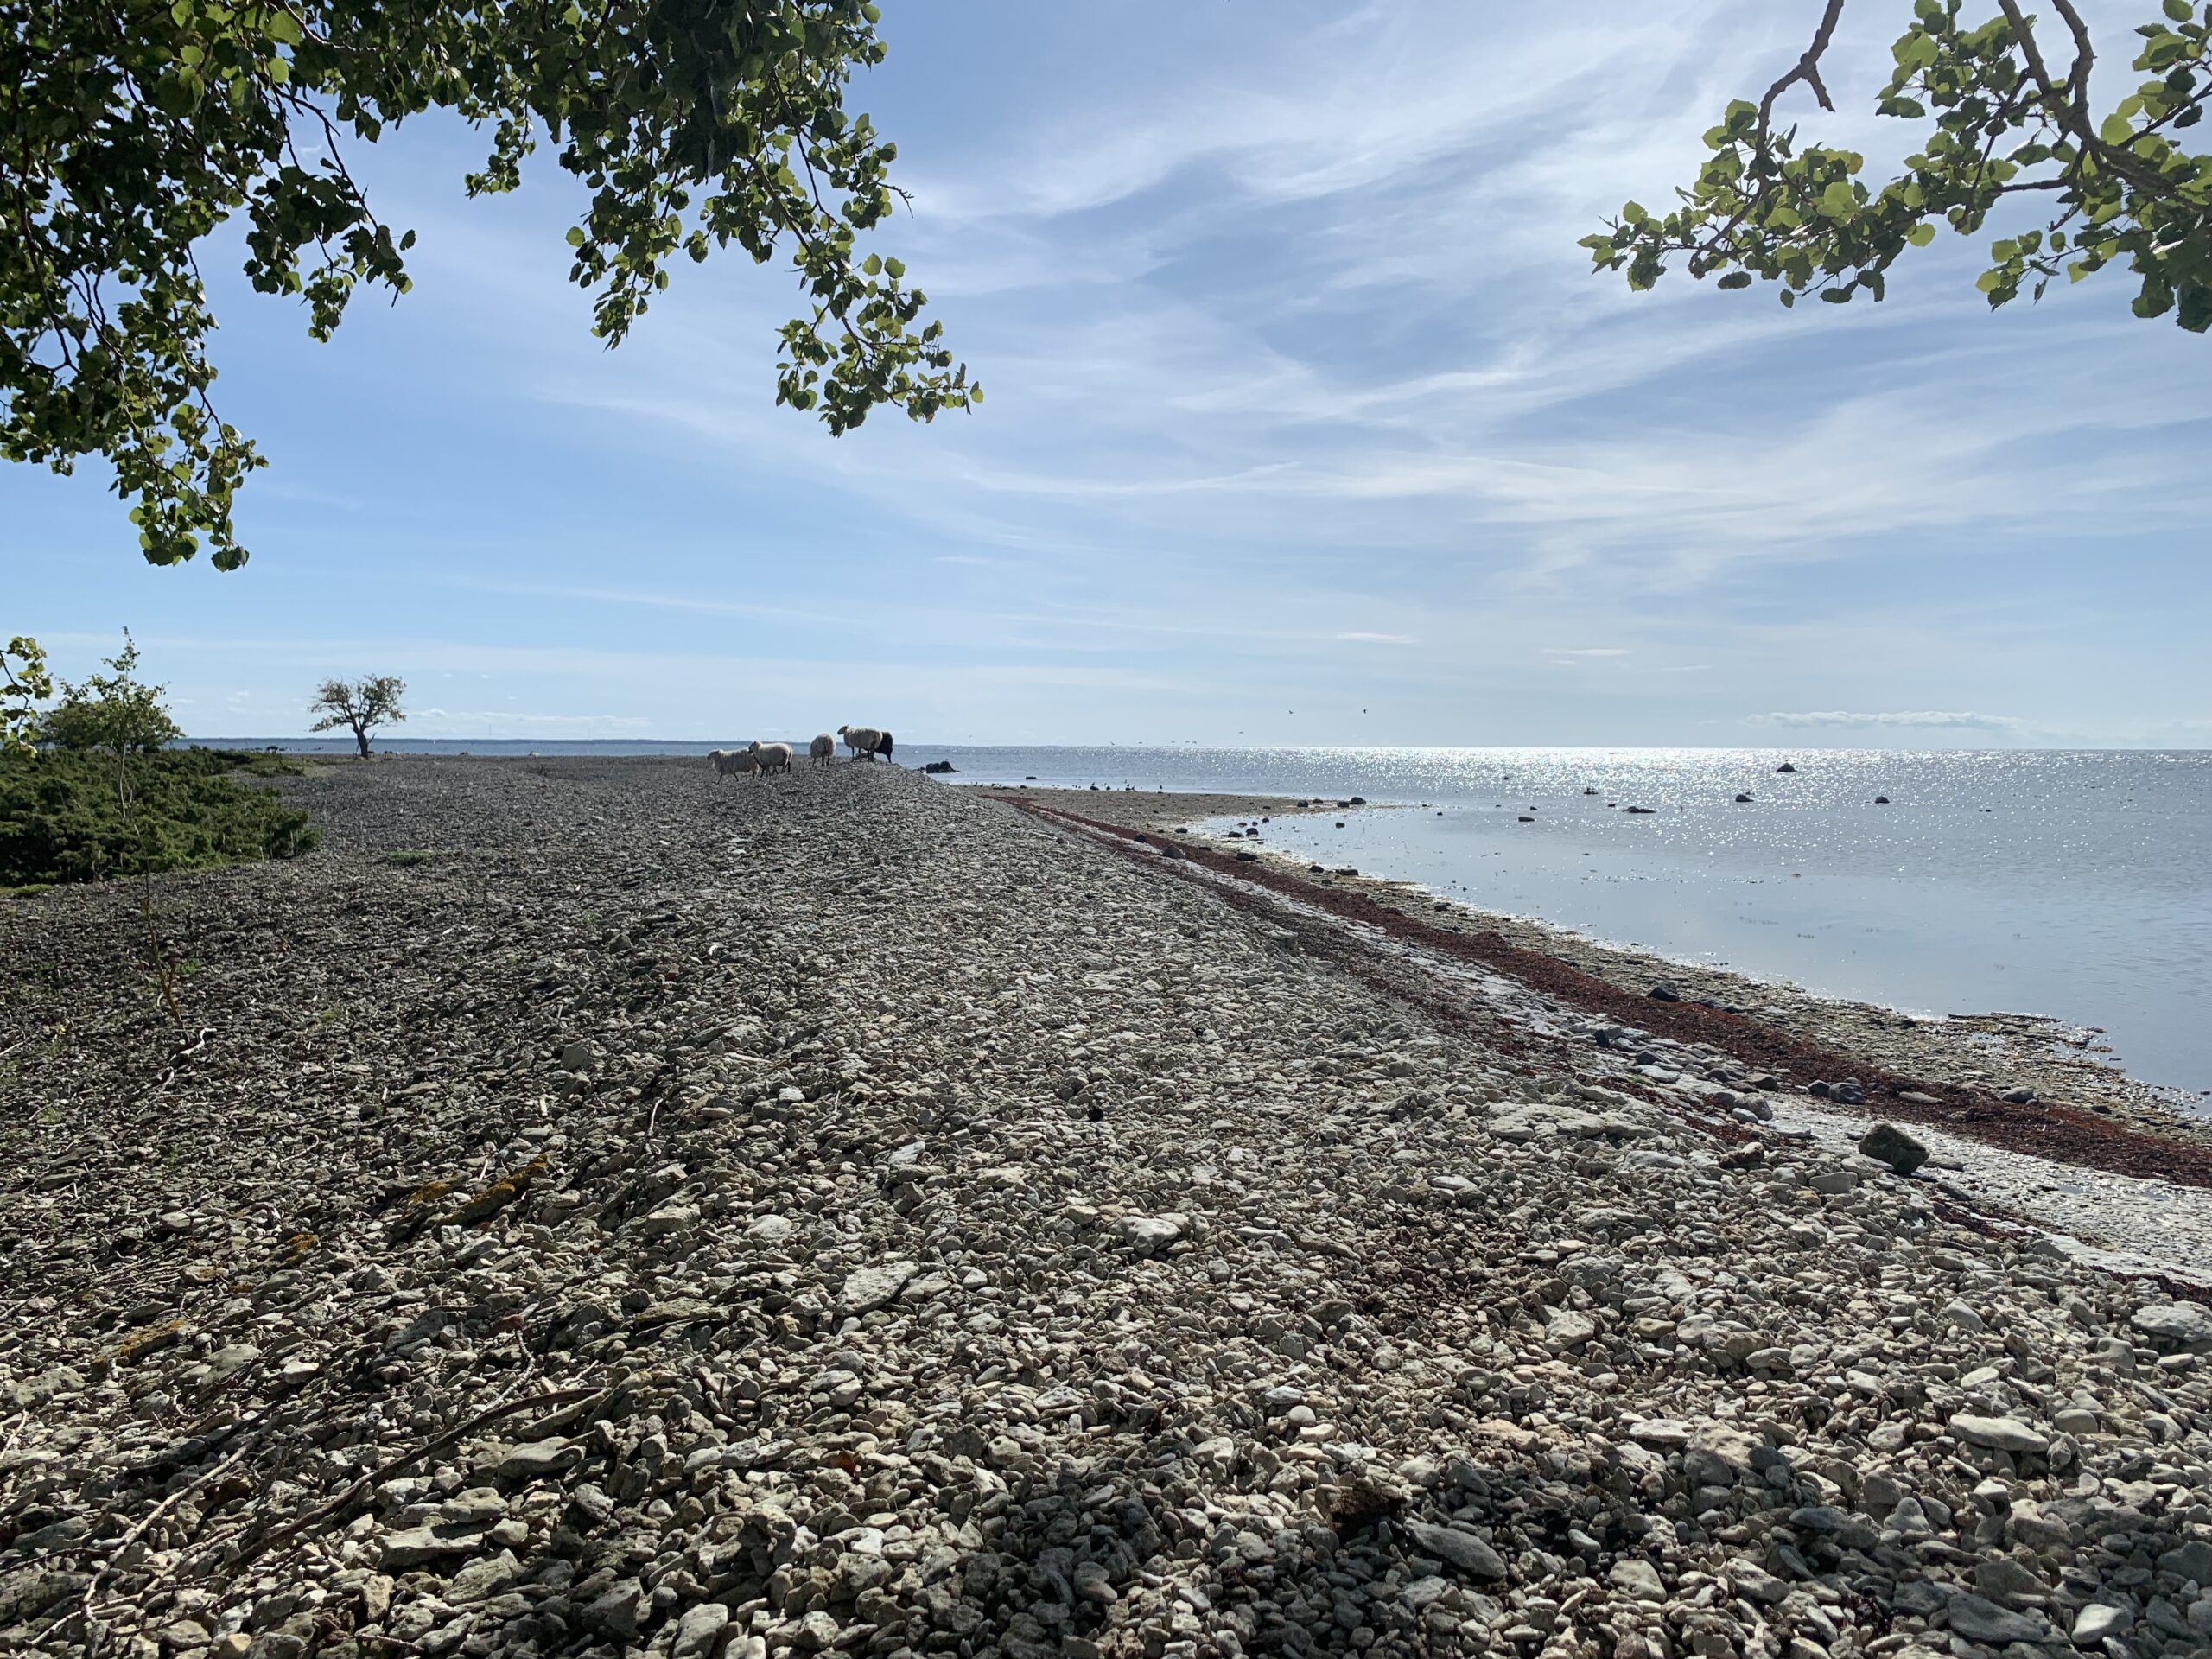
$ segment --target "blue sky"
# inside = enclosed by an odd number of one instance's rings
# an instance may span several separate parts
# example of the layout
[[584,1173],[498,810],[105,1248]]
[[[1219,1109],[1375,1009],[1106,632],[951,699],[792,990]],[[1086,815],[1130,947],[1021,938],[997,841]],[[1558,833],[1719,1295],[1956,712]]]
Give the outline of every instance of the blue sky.
[[[921,427],[885,415],[842,441],[773,403],[772,331],[793,304],[787,276],[734,258],[691,268],[615,353],[588,338],[588,299],[564,282],[575,194],[546,158],[512,198],[468,204],[459,184],[482,145],[461,127],[418,122],[359,159],[382,217],[419,232],[409,297],[363,299],[332,346],[313,345],[295,308],[221,284],[219,404],[270,455],[241,507],[248,568],[148,569],[101,476],[0,468],[8,630],[39,633],[66,674],[86,671],[129,625],[194,734],[274,736],[303,730],[306,695],[327,674],[401,673],[421,736],[733,738],[874,722],[926,741],[2202,745],[2212,741],[2212,582],[2202,544],[2212,492],[2212,342],[2130,318],[2122,274],[1992,315],[1971,286],[1977,251],[1948,237],[1893,275],[1888,303],[1799,310],[1678,279],[1643,297],[1590,274],[1577,240],[1629,198],[1663,201],[1726,98],[1761,87],[1803,47],[1810,3],[1474,6],[890,0],[890,60],[854,96],[897,141],[913,209],[889,233],[989,396],[981,411]],[[1905,7],[1862,3],[1829,62],[1842,113],[1823,130],[1893,156],[1906,130],[1865,114]],[[2138,7],[2093,8],[2124,30]]]

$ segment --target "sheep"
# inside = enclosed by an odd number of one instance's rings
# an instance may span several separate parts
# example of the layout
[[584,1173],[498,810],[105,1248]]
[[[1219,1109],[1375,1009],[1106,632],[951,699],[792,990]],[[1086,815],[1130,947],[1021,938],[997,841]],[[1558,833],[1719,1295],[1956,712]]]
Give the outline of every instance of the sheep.
[[836,739],[830,734],[821,734],[814,737],[810,743],[809,751],[810,759],[818,763],[833,760],[836,745]]
[[854,760],[873,759],[884,734],[875,728],[861,727],[841,726],[837,734],[852,751]]
[[790,745],[779,742],[763,744],[755,739],[750,746],[748,753],[753,757],[755,764],[762,773],[779,771],[787,772],[791,770],[793,752]]
[[892,760],[893,749],[893,734],[887,729],[882,732],[876,753],[880,754],[887,761]]
[[757,757],[748,751],[718,750],[709,752],[709,757],[719,775],[726,776],[755,772],[759,764]]

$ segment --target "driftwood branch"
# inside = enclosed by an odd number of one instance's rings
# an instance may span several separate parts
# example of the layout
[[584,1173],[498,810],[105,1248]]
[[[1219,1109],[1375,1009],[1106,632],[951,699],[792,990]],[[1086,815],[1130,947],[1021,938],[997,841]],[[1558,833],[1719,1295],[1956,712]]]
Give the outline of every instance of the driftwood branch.
[[112,1562],[148,1532],[166,1514],[194,1492],[198,1492],[239,1462],[263,1438],[258,1433],[251,1434],[232,1453],[187,1484],[168,1496],[127,1532],[110,1554],[109,1563],[95,1572],[86,1586],[79,1613],[85,1626],[87,1654],[97,1653],[104,1631],[92,1611],[98,1591],[115,1568]]
[[360,1476],[334,1499],[296,1521],[245,1552],[247,1560],[295,1538],[317,1524],[341,1512],[365,1491],[396,1471],[452,1445],[493,1421],[533,1407],[566,1405],[605,1392],[599,1388],[582,1388],[531,1395],[499,1403],[399,1456],[394,1457]]

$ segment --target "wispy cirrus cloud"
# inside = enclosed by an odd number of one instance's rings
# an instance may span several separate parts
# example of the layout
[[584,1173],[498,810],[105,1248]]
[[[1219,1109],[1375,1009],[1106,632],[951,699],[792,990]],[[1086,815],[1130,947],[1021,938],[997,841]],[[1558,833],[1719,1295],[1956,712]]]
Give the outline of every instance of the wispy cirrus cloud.
[[1830,710],[1793,713],[1765,713],[1747,717],[1751,725],[1781,728],[1884,730],[1967,730],[2014,734],[2026,729],[2030,722],[2012,716],[1965,711],[1862,712]]

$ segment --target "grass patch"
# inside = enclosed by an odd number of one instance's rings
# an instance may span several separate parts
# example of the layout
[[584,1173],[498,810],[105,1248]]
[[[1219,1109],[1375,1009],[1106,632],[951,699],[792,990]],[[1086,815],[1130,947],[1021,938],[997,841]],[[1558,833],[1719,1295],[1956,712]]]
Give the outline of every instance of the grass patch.
[[388,866],[398,868],[412,868],[433,862],[438,855],[435,853],[423,850],[406,849],[391,852],[382,855],[379,861]]
[[305,814],[288,805],[275,791],[241,782],[239,774],[268,778],[302,769],[284,756],[188,747],[133,756],[129,762],[130,805],[118,798],[117,766],[112,756],[57,752],[0,754],[0,887],[23,887],[216,866],[307,852],[319,841]]

